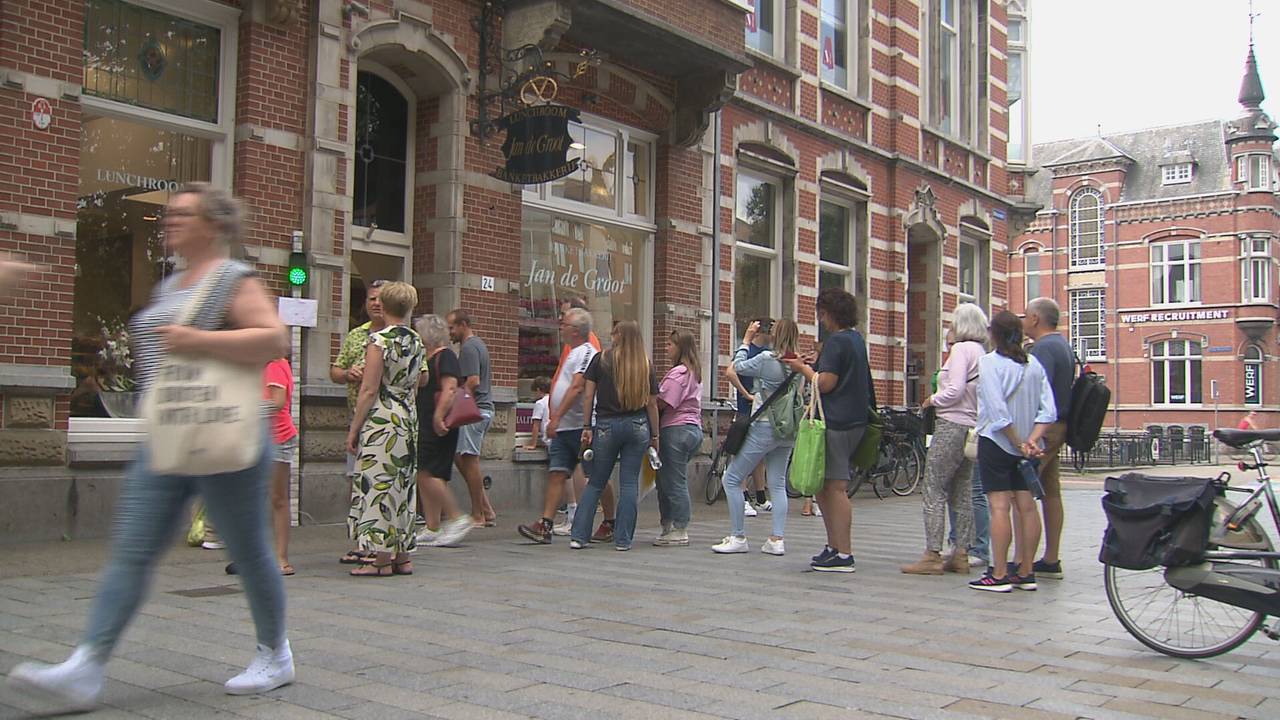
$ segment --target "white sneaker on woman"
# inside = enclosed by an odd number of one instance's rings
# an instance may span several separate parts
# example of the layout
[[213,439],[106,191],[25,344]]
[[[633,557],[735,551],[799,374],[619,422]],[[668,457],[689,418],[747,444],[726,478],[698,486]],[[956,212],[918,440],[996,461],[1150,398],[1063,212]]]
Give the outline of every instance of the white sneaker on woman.
[[727,536],[719,543],[712,546],[713,552],[720,554],[727,554],[746,553],[750,551],[745,537]]
[[227,681],[224,686],[227,693],[233,695],[246,695],[263,693],[292,683],[295,677],[295,671],[289,643],[286,639],[278,651],[259,644],[256,655],[245,671]]
[[758,517],[758,511],[752,505],[749,501],[744,501],[744,510],[746,517]]
[[785,554],[785,547],[783,538],[775,540],[769,537],[761,546],[761,552],[777,556],[781,556]]
[[474,526],[468,515],[460,515],[459,517],[444,523],[434,540],[428,544],[434,547],[449,547],[458,544],[470,533]]
[[49,712],[86,712],[95,708],[104,686],[105,677],[104,664],[94,659],[87,648],[81,647],[76,649],[68,660],[56,665],[30,662],[19,664],[8,674],[8,686],[22,694],[38,697],[50,704]]

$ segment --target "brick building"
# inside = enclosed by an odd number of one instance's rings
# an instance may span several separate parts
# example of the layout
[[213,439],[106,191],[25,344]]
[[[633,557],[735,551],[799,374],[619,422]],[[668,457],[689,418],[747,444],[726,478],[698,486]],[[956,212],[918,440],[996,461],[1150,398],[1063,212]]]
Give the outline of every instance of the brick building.
[[[342,475],[345,394],[326,374],[343,335],[360,317],[366,281],[376,278],[409,279],[420,289],[422,313],[467,307],[491,350],[498,412],[483,458],[497,504],[514,510],[541,481],[539,459],[516,451],[533,379],[555,368],[556,300],[585,294],[598,324],[637,319],[655,345],[673,328],[693,328],[724,364],[748,317],[794,317],[815,338],[814,299],[820,287],[844,286],[860,298],[882,402],[911,402],[941,358],[943,321],[957,302],[969,298],[989,308],[1005,305],[1010,224],[1031,221],[1026,188],[1026,3],[1018,0],[830,0],[784,3],[779,0],[491,0],[167,0],[11,0],[0,5],[0,125],[15,151],[0,157],[0,247],[47,266],[19,297],[0,303],[0,508],[0,537],[98,533],[140,431],[110,356],[108,338],[174,266],[159,241],[156,222],[169,192],[188,180],[207,180],[233,189],[250,207],[244,258],[257,264],[272,291],[286,295],[283,273],[296,232],[309,256],[311,277],[303,295],[318,302],[317,325],[298,333],[303,458],[299,509],[320,522],[344,517],[347,491]],[[539,56],[561,75],[556,102],[582,112],[570,129],[580,170],[554,182],[520,187],[490,176],[503,162],[501,134],[479,131],[501,109],[483,96]],[[501,51],[532,47],[519,58],[503,66]],[[583,49],[599,51],[580,76]]]
[[1280,400],[1280,375],[1277,371],[1277,238],[1280,234],[1276,182],[1275,123],[1260,107],[1265,97],[1252,48],[1238,99],[1243,109],[1239,118],[1035,145],[1034,160],[1040,168],[1027,192],[1042,208],[1033,224],[1011,246],[1010,305],[1020,309],[1030,297],[1055,297],[1064,311],[1062,326],[1080,355],[1105,377],[1113,392],[1112,428],[1173,437],[1198,437],[1215,426],[1234,425],[1251,409],[1268,415],[1260,425],[1274,428],[1280,421],[1273,413]]

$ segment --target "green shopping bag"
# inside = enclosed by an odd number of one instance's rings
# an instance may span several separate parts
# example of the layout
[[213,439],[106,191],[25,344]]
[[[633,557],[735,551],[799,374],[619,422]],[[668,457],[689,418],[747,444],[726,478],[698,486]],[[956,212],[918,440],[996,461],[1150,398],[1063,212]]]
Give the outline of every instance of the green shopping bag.
[[823,417],[819,390],[815,385],[812,389],[810,402],[804,417],[799,424],[791,461],[789,475],[792,488],[804,496],[812,496],[822,489],[825,479],[825,422]]
[[880,452],[880,447],[884,424],[883,420],[875,407],[868,407],[868,421],[863,435],[850,462],[856,469],[869,470],[877,464]]
[[205,509],[202,503],[197,509],[195,513],[187,535],[187,542],[190,547],[199,547],[203,542],[206,528]]

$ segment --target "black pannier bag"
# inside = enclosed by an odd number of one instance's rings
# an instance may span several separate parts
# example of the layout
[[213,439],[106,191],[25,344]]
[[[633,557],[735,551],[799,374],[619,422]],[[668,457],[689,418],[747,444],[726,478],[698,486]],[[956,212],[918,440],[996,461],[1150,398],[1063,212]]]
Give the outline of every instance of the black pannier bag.
[[1215,496],[1219,493],[1217,480],[1210,478],[1148,476],[1140,473],[1129,473],[1118,477],[1107,477],[1102,504],[1109,523],[1103,537],[1099,557],[1101,563],[1132,570],[1144,570],[1159,566],[1175,566],[1196,564],[1202,561],[1206,550],[1213,517]]

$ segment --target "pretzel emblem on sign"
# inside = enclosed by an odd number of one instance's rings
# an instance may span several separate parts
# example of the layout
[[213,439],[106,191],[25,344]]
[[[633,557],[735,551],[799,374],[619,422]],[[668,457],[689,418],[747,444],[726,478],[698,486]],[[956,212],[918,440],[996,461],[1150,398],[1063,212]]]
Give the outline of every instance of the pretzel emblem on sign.
[[539,102],[544,103],[551,103],[558,96],[558,84],[554,78],[545,76],[538,76],[527,81],[522,88],[520,94],[521,101],[526,105],[533,105]]

